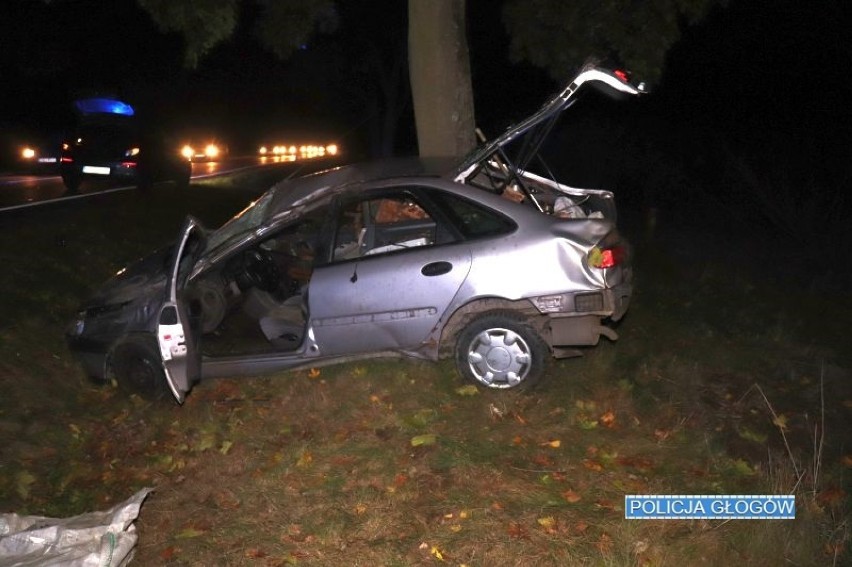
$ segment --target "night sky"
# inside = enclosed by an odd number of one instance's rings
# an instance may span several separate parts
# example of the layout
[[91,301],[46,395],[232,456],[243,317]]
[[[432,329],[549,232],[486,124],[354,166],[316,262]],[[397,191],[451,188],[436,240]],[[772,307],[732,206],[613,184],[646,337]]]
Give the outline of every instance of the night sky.
[[[352,95],[353,86],[334,83],[342,62],[329,55],[342,47],[334,42],[374,39],[381,46],[390,21],[399,21],[397,29],[405,30],[405,9],[383,10],[385,3],[365,2],[381,10],[381,21],[343,22],[349,33],[317,38],[288,61],[279,61],[263,50],[244,32],[214,50],[195,71],[182,68],[181,38],[161,34],[133,0],[52,0],[6,0],[0,4],[0,124],[7,131],[22,127],[49,128],[62,118],[70,100],[81,94],[106,93],[124,97],[177,127],[226,132],[239,139],[294,130],[325,130],[355,138],[363,135],[365,106]],[[848,121],[848,102],[852,96],[852,38],[848,2],[822,0],[774,1],[731,0],[726,9],[716,9],[701,26],[692,28],[670,52],[666,71],[655,95],[660,105],[679,117],[698,113],[735,119],[765,116],[780,120]],[[499,19],[498,1],[469,0],[469,37],[478,123],[491,131],[525,115],[558,86],[540,71],[527,65],[511,65],[506,58],[507,40]],[[403,152],[412,150],[408,109],[398,144]]]

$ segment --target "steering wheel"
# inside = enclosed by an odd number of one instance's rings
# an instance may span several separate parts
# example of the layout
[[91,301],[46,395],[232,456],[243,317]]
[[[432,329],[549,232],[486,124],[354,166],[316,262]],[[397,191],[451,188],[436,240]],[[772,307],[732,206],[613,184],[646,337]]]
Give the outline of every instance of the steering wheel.
[[250,286],[266,292],[276,292],[282,284],[282,275],[270,252],[261,248],[253,248],[245,252],[243,256],[243,274],[245,279]]

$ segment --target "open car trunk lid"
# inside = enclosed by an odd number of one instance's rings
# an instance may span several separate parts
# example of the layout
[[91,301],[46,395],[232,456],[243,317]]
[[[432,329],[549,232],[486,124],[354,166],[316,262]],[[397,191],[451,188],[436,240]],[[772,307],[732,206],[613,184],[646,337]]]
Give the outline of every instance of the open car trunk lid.
[[525,200],[529,201],[541,211],[569,218],[606,218],[615,221],[615,207],[612,193],[604,190],[574,188],[558,179],[542,156],[541,151],[556,122],[564,111],[577,102],[579,94],[592,87],[612,98],[637,96],[645,92],[645,85],[631,83],[626,72],[609,70],[587,63],[568,84],[527,119],[509,128],[500,136],[476,149],[465,158],[452,175],[455,181],[500,194],[508,190],[517,192]]

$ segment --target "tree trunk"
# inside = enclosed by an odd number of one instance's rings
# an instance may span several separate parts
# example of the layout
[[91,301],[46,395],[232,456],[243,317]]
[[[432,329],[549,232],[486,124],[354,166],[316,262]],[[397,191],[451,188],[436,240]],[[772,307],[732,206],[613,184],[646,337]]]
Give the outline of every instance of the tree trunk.
[[472,89],[468,48],[466,39],[465,0],[409,0],[409,68],[420,157],[457,156],[465,154],[475,145],[474,131],[475,127]]

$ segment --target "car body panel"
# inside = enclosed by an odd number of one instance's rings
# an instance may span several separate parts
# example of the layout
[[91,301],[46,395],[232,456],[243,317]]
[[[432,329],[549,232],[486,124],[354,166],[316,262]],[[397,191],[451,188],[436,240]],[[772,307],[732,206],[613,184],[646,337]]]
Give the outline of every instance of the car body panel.
[[[317,268],[312,276],[309,292],[311,324],[322,355],[339,356],[375,350],[398,350],[416,351],[442,317],[467,276],[472,261],[468,243],[420,249],[407,253],[404,261],[392,254],[364,258]],[[430,267],[436,268],[440,273],[430,275]],[[440,263],[446,263],[446,268],[441,268]]]

